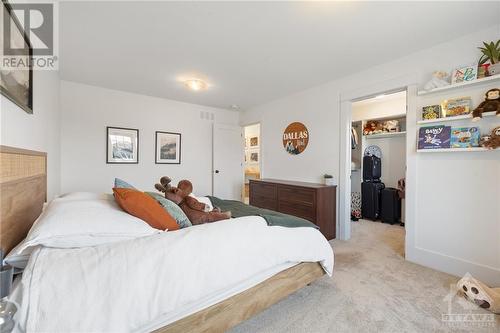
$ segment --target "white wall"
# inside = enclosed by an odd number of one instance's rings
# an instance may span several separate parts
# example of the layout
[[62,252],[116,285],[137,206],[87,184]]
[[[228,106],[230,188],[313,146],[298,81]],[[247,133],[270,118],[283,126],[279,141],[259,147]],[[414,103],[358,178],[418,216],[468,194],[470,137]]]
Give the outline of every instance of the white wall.
[[[470,34],[449,42],[329,83],[253,108],[242,115],[242,124],[261,122],[263,169],[266,177],[311,181],[320,181],[322,173],[329,172],[339,177],[340,110],[339,95],[372,87],[374,94],[382,92],[375,89],[383,82],[395,81],[403,76],[415,77],[415,83],[422,87],[435,69],[450,71],[455,67],[476,62],[480,55],[477,48],[483,40],[497,40],[500,33],[500,24],[488,29]],[[416,160],[417,177],[415,234],[407,237],[415,237],[406,259],[458,275],[468,271],[491,284],[500,285],[500,206],[497,201],[500,196],[500,157],[498,151],[486,153],[420,154],[410,150],[409,155]],[[285,127],[292,121],[301,121],[309,128],[310,136],[309,145],[302,155],[293,156],[286,153],[281,144],[281,136]],[[418,108],[408,110],[408,114],[420,113],[420,107],[427,102],[418,97]],[[416,131],[407,134],[409,138],[416,138]],[[489,86],[478,88],[484,92]]]
[[362,120],[384,118],[399,115],[406,113],[406,92],[404,91],[379,99],[373,99],[352,103],[352,120],[353,122]]
[[[194,193],[210,194],[212,190],[212,121],[206,118],[214,113],[215,121],[219,123],[238,124],[239,116],[237,112],[168,100],[65,81],[61,81],[61,125],[62,129],[61,140],[61,184],[62,192],[79,191],[110,192],[115,177],[121,178],[144,190],[154,190],[153,184],[163,175],[169,175],[175,184],[182,179],[188,178],[193,182]],[[131,165],[106,164],[106,126],[126,127],[139,129],[139,164]],[[155,131],[178,132],[182,134],[181,165],[155,164]]]
[[14,147],[47,152],[47,169],[48,167],[47,191],[48,201],[60,193],[60,135],[59,82],[59,73],[56,71],[42,71],[36,70],[33,74],[33,114],[27,113],[2,95],[1,98],[1,144]]

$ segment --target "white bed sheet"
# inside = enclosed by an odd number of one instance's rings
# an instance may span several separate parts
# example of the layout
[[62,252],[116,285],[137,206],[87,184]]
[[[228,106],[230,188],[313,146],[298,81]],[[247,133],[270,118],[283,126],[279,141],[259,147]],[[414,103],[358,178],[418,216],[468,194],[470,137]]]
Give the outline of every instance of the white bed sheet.
[[319,231],[312,228],[297,228],[269,227],[261,217],[251,216],[203,225],[122,242],[80,249],[60,249],[42,248],[35,250],[23,275],[22,280],[10,298],[20,306],[16,317],[21,331],[40,331],[63,332],[71,331],[128,332],[146,332],[173,322],[243,291],[300,262],[319,262],[328,274],[333,274],[333,252],[329,244]]
[[[137,330],[138,333],[147,333],[165,326],[209,307],[255,286],[260,283],[285,270],[298,264],[299,263],[286,263],[269,269],[254,276],[234,286],[218,291],[211,295],[190,304],[183,305],[180,308],[165,315]],[[13,285],[13,288],[9,300],[19,306],[22,301],[22,294],[21,279],[17,278]],[[22,323],[23,318],[23,313],[26,313],[26,308],[21,308],[19,312],[15,315],[15,319],[19,324],[13,332],[25,332],[26,322]]]

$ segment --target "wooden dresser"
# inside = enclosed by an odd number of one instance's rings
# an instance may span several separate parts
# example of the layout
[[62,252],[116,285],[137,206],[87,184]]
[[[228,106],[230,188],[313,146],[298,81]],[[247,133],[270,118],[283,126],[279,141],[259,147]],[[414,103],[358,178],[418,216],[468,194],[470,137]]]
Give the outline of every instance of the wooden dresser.
[[249,180],[249,200],[250,205],[300,217],[308,220],[318,225],[323,235],[329,240],[334,239],[336,235],[336,186],[328,186],[320,184],[270,179]]

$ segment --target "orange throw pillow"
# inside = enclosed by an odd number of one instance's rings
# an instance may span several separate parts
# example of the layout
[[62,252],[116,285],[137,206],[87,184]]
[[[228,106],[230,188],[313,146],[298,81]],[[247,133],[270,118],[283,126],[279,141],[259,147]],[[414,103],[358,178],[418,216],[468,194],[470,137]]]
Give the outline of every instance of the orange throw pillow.
[[174,218],[168,214],[158,202],[143,192],[134,189],[122,188],[113,188],[114,196],[116,201],[123,210],[132,215],[143,220],[151,226],[151,227],[162,230],[177,230],[179,227]]

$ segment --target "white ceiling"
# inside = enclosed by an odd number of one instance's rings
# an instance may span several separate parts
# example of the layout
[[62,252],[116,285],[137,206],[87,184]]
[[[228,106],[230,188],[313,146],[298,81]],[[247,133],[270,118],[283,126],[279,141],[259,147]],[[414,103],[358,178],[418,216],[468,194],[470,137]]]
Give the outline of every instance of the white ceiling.
[[[236,104],[245,109],[391,60],[489,26],[499,23],[500,2],[227,2],[86,2],[60,2],[60,71],[62,79],[147,95],[224,108]],[[201,92],[188,91],[178,79],[200,77],[208,81],[210,88]]]

